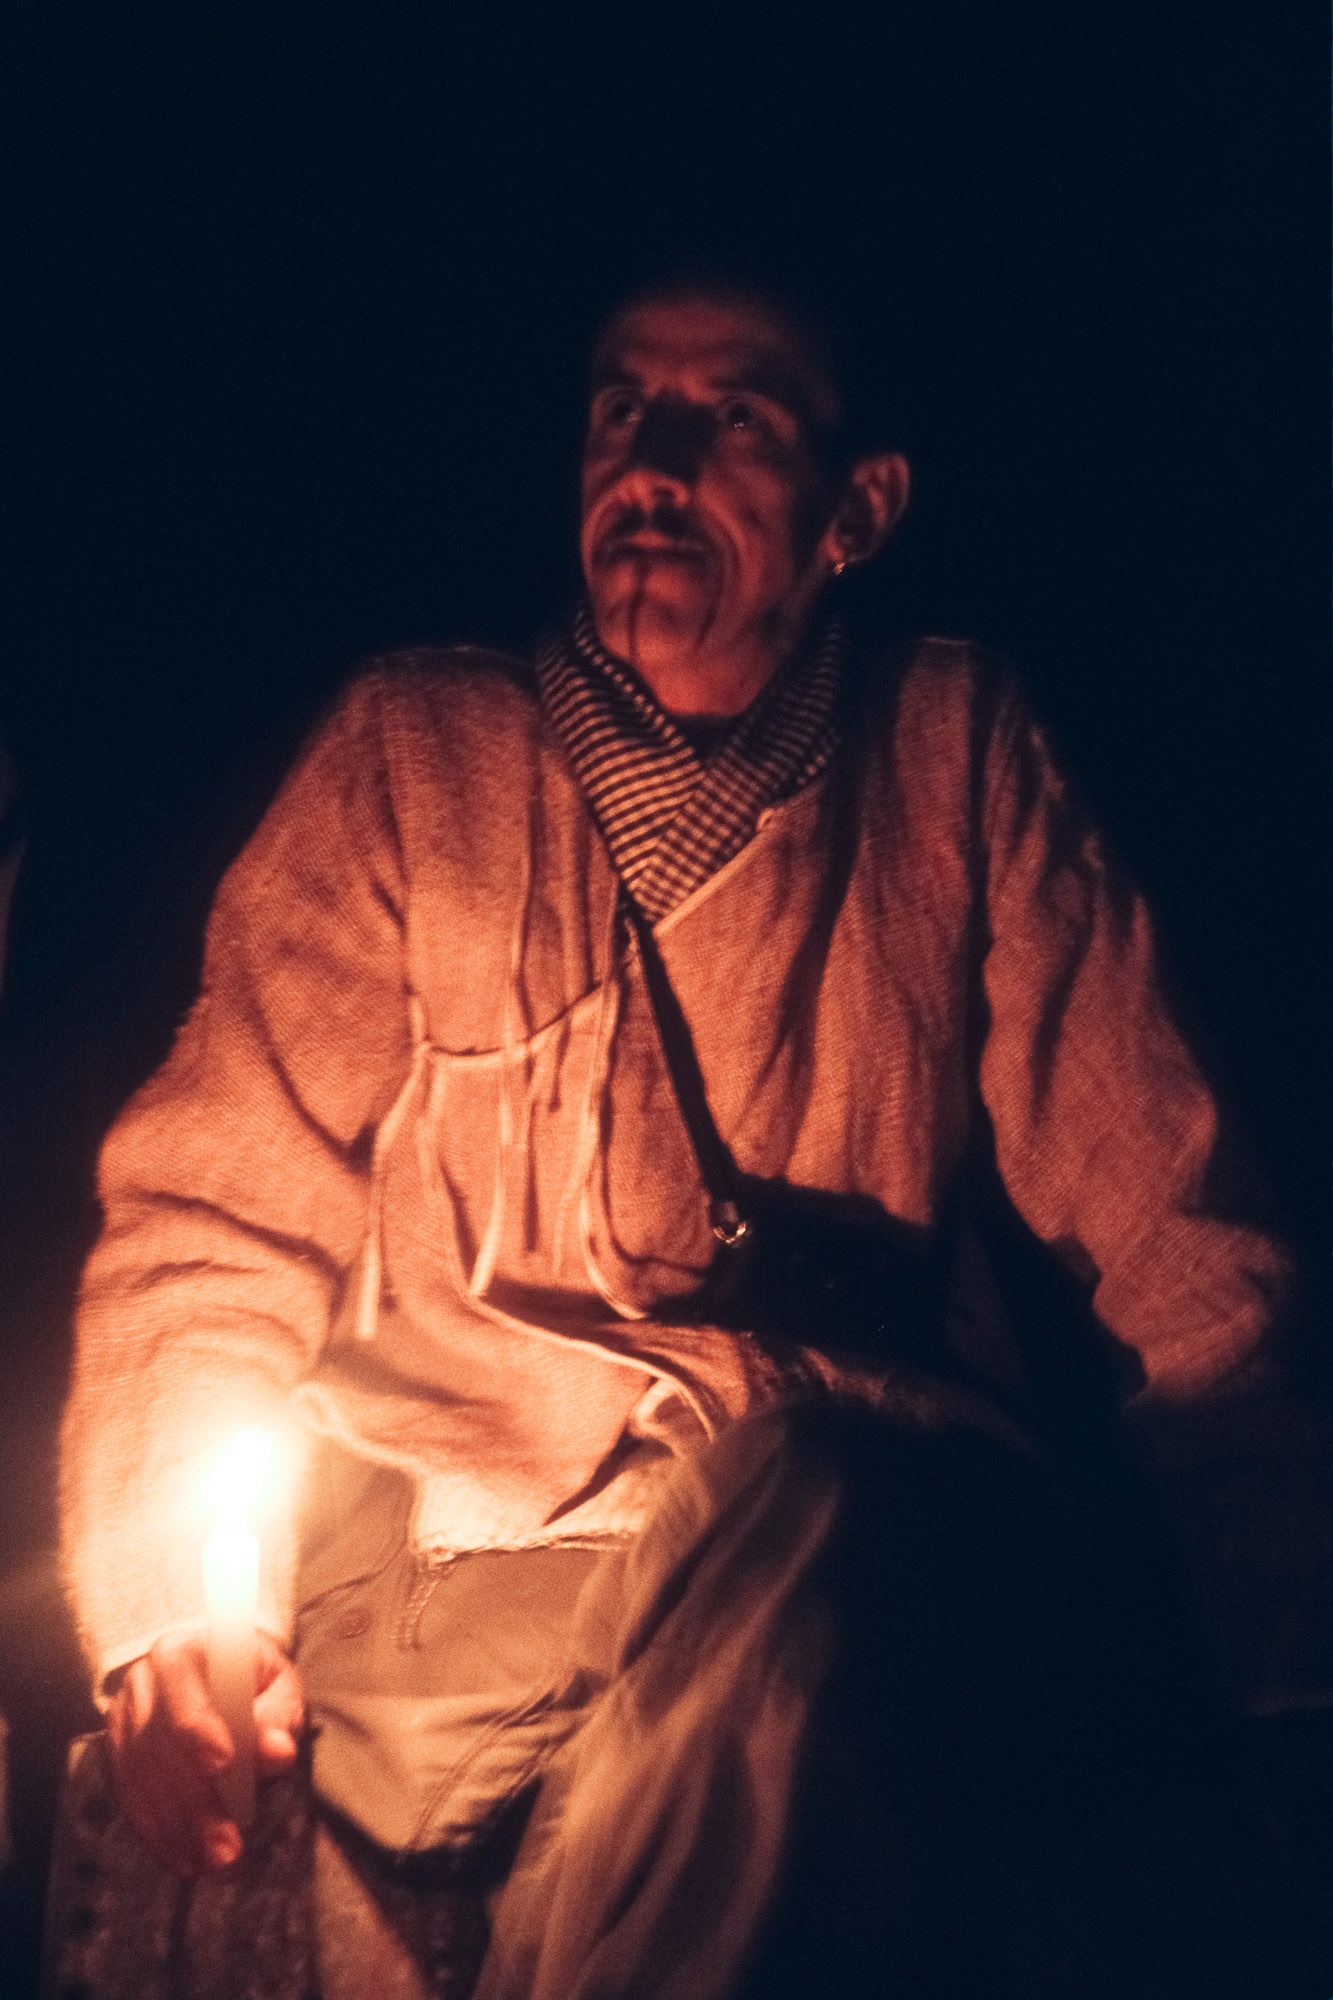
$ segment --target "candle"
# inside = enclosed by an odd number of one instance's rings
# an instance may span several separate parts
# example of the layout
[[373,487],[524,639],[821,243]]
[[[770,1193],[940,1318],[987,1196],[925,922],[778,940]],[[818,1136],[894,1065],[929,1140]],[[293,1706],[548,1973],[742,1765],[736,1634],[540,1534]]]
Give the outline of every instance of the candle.
[[259,1574],[259,1541],[245,1515],[259,1495],[269,1458],[270,1442],[255,1430],[241,1433],[219,1459],[204,1481],[204,1495],[219,1517],[203,1548],[203,1581],[207,1620],[208,1679],[213,1703],[226,1724],[234,1749],[233,1762],[215,1781],[228,1812],[243,1831],[253,1821],[255,1764],[256,1621]]

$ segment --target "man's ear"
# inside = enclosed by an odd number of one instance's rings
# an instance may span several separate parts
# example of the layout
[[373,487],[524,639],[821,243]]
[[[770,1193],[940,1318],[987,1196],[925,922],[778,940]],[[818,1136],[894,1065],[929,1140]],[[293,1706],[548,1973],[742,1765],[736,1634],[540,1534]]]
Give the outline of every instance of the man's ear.
[[881,453],[859,460],[851,470],[819,549],[833,573],[868,560],[880,550],[898,524],[908,504],[910,492],[910,470],[907,460],[899,454]]

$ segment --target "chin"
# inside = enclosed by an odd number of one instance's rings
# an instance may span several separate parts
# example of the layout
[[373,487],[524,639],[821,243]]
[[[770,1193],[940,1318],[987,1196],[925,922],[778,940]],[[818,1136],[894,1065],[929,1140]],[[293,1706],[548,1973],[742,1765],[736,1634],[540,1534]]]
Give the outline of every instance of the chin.
[[661,660],[669,660],[696,649],[706,630],[711,604],[700,602],[698,591],[658,590],[651,587],[633,591],[594,592],[592,602],[594,621],[602,644],[611,652],[641,670]]

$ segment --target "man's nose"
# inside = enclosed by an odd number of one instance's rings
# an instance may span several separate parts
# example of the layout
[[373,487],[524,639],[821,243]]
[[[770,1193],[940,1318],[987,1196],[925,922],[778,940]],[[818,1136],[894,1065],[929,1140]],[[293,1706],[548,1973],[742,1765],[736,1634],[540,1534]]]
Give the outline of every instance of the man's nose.
[[660,397],[646,404],[635,433],[630,462],[633,466],[664,475],[671,480],[692,487],[697,480],[712,439],[714,424],[712,413],[706,408],[680,399]]

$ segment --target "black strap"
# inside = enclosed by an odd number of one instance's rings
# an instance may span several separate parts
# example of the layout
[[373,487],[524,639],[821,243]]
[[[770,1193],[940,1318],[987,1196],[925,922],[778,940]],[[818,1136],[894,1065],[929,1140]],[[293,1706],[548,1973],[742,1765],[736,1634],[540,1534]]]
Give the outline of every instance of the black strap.
[[719,1241],[734,1241],[749,1228],[742,1206],[742,1180],[736,1164],[713,1119],[690,1030],[669,978],[652,927],[623,881],[620,885],[620,907],[638,945],[646,987],[666,1065],[710,1203],[710,1223]]

